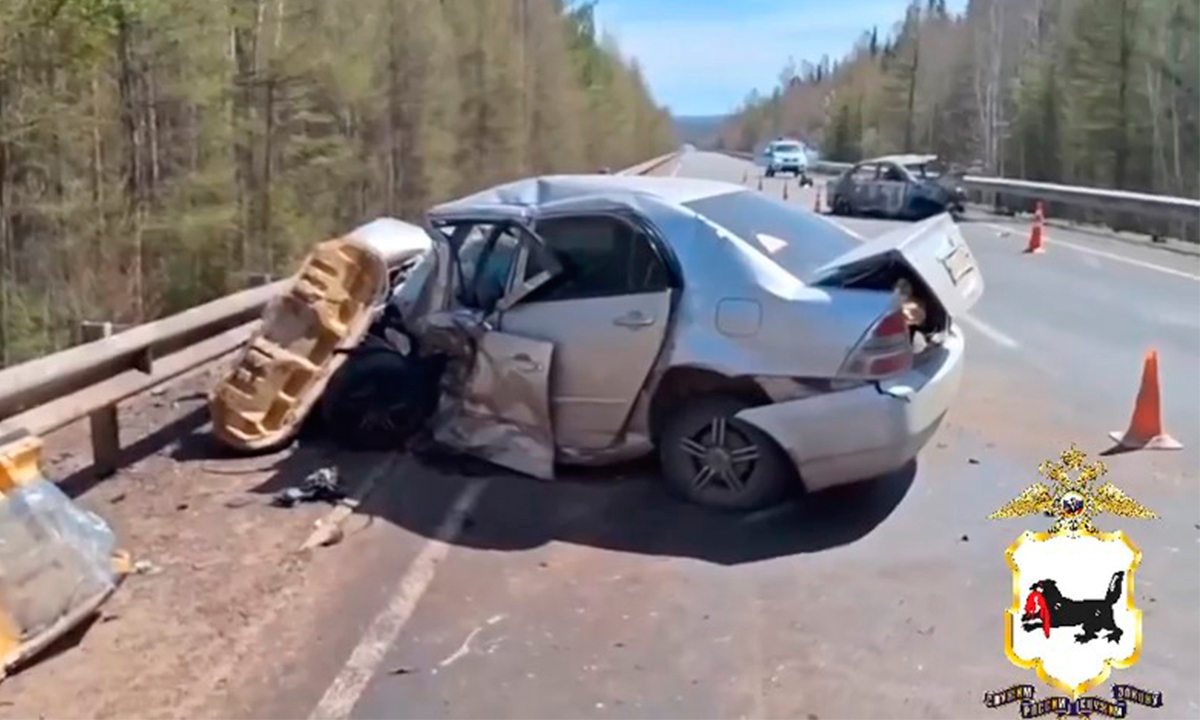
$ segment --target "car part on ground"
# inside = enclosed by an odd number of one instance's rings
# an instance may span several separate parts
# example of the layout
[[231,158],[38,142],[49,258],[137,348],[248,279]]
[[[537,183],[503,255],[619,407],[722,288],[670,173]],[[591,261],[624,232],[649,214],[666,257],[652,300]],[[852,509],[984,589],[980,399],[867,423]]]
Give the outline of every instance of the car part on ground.
[[210,396],[210,411],[215,435],[223,444],[240,451],[261,451],[281,446],[292,438],[344,358],[339,351],[357,346],[386,298],[396,270],[427,251],[431,243],[422,228],[385,217],[361,227],[343,237],[319,243],[305,260],[288,291],[268,304],[261,327]]

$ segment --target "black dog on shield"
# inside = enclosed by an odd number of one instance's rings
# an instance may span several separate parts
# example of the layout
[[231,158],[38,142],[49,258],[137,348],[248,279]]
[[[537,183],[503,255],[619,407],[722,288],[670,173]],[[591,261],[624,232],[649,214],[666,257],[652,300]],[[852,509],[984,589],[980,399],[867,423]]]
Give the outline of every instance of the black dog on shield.
[[1123,632],[1116,624],[1114,618],[1114,605],[1121,596],[1124,571],[1118,571],[1113,574],[1104,598],[1096,600],[1075,600],[1064,597],[1053,579],[1043,579],[1031,585],[1022,620],[1022,628],[1029,633],[1040,628],[1048,639],[1051,628],[1081,626],[1081,631],[1075,635],[1076,642],[1083,644],[1097,638],[1101,631],[1107,631],[1107,641],[1114,643],[1119,642]]

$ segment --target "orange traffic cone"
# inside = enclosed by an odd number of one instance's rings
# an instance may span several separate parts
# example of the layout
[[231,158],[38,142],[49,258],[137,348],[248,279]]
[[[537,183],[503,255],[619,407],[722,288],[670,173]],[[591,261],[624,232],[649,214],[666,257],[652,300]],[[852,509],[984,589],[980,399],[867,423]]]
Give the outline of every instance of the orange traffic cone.
[[785,179],[783,186],[782,199],[786,201],[789,197],[788,187],[789,183]]
[[1034,220],[1027,247],[1023,252],[1027,254],[1040,254],[1045,252],[1043,240],[1043,225],[1044,219],[1043,208],[1043,204],[1040,200],[1036,202]]
[[819,213],[822,211],[821,202],[821,186],[815,186],[815,195],[813,209],[813,213]]
[[1145,356],[1143,374],[1129,427],[1123,434],[1119,431],[1110,432],[1110,436],[1118,443],[1118,447],[1126,449],[1147,449],[1164,450],[1181,449],[1183,445],[1164,431],[1161,414],[1158,366],[1158,358],[1156,350],[1149,350]]

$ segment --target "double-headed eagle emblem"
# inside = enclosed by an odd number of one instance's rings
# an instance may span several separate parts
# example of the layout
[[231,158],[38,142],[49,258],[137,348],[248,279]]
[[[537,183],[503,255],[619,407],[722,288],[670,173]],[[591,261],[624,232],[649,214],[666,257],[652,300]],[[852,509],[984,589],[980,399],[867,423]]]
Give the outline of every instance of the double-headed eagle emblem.
[[[989,516],[990,519],[1005,519],[1040,513],[1057,518],[1048,532],[1052,534],[1064,532],[1098,533],[1092,521],[1094,514],[1105,513],[1125,517],[1144,519],[1158,518],[1156,514],[1127,495],[1113,484],[1106,482],[1097,486],[1098,481],[1108,470],[1101,461],[1085,464],[1086,455],[1073,444],[1060,455],[1061,462],[1047,461],[1040,464],[1037,471],[1053,485],[1037,483],[1027,488],[1020,495]],[[1075,472],[1076,476],[1072,479],[1070,472]]]

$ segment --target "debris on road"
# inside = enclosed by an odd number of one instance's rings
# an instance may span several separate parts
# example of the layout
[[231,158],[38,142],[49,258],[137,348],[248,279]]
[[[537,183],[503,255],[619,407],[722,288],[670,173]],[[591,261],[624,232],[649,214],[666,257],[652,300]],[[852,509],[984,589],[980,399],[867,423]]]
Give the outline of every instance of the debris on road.
[[470,642],[482,631],[483,627],[476,627],[466,638],[458,649],[452,654],[441,661],[438,665],[439,668],[444,668],[448,666],[470,653]]
[[346,494],[341,487],[336,468],[320,468],[309,474],[298,487],[290,487],[280,491],[273,496],[271,504],[275,506],[287,508],[303,502],[337,502],[345,498]]
[[140,575],[153,575],[161,573],[163,569],[151,562],[143,559],[135,562],[133,566],[133,573]]
[[415,668],[405,666],[401,666],[388,671],[388,675],[404,675],[415,674],[419,672],[419,670]]

